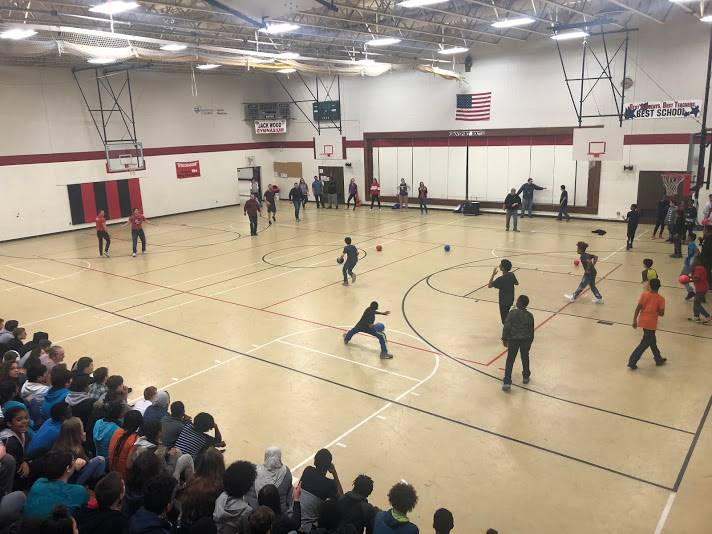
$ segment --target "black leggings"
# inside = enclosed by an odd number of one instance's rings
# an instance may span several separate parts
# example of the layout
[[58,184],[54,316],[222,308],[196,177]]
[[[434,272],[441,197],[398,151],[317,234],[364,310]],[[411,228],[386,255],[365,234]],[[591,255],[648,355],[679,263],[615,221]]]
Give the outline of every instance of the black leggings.
[[376,195],[372,194],[371,197],[371,208],[375,207],[374,206],[374,202],[377,201],[379,209],[381,206],[380,199],[380,195]]
[[146,238],[143,229],[132,229],[131,234],[132,232],[132,248],[134,255],[137,251],[137,242],[139,238],[141,240],[142,252],[145,252],[146,248]]
[[[99,252],[101,256],[104,253],[108,253],[109,251],[111,240],[109,235],[107,231],[97,231],[97,235],[99,244]],[[106,241],[106,245],[104,249],[103,245],[104,240]]]
[[658,231],[659,228],[660,230],[660,236],[662,239],[664,229],[665,227],[665,219],[664,217],[662,218],[658,218],[656,221],[653,233],[653,237],[656,237],[655,236]]
[[356,194],[350,194],[348,197],[346,204],[346,205],[348,209],[351,200],[353,199],[354,201],[354,210],[356,206]]

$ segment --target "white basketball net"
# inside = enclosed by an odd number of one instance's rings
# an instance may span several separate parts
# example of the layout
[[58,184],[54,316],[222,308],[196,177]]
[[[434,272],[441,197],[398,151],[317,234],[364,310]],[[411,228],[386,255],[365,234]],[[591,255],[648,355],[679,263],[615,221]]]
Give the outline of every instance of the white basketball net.
[[662,174],[661,177],[665,191],[667,196],[674,196],[677,194],[679,186],[685,179],[685,175],[681,174]]

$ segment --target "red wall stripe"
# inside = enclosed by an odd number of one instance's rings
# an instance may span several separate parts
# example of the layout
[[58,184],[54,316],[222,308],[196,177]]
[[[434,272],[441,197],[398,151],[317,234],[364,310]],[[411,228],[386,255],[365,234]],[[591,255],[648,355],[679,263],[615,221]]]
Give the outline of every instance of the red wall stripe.
[[[227,144],[200,145],[148,148],[144,149],[144,156],[175,155],[194,153],[201,153],[279,148],[297,148],[314,149],[314,140],[307,141],[281,141]],[[104,160],[106,154],[102,151],[85,151],[81,152],[73,152],[9,155],[0,156],[0,166],[39,164],[82,161]],[[663,134],[634,134],[625,136],[625,145],[648,145],[655,144],[688,145],[691,133],[665,133]],[[532,136],[531,141],[532,145],[551,144],[572,144],[572,136],[558,136],[552,141],[552,136]],[[428,140],[420,140],[418,145],[413,144],[414,140],[394,140],[376,139],[372,146],[431,146],[420,143]],[[363,148],[364,144],[363,140],[347,140],[346,148]],[[468,138],[470,146],[479,146],[475,138]],[[403,143],[393,143],[399,141]]]
[[128,185],[131,204],[132,209],[138,208],[142,213],[143,211],[142,200],[141,196],[140,183],[138,178],[128,179]]
[[105,181],[105,187],[107,200],[108,214],[108,219],[116,219],[121,218],[121,213],[117,182],[115,180]]
[[97,215],[95,195],[93,185],[93,183],[84,183],[80,185],[82,198],[82,202],[84,214],[84,223],[90,223],[95,221]]

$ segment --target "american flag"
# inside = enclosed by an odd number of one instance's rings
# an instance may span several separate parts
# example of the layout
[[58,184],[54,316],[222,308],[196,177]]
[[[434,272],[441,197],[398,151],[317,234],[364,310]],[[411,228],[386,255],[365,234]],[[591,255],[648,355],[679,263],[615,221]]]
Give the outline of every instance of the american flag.
[[462,94],[458,94],[457,99],[456,120],[471,121],[482,121],[490,119],[491,104],[492,92],[484,92],[486,93]]

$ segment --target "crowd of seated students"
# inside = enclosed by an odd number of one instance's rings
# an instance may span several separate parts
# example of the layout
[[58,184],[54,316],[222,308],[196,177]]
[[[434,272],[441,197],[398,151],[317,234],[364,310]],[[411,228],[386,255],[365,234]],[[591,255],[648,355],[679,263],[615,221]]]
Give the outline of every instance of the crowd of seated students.
[[[0,368],[0,533],[28,534],[416,534],[420,531],[407,517],[419,501],[414,487],[401,481],[388,491],[389,508],[381,511],[368,501],[375,485],[370,477],[359,474],[345,494],[327,448],[316,452],[313,466],[306,467],[299,481],[294,481],[278,447],[267,448],[261,464],[240,460],[226,466],[221,432],[210,413],[199,413],[190,418],[182,401],[171,402],[168,392],[148,387],[139,401],[129,404],[129,389],[120,375],[111,375],[106,367],[95,368],[92,358],[82,356],[68,369],[63,348],[52,344],[46,333],[38,332],[26,343],[27,332],[14,321],[0,321],[0,349],[3,359]],[[435,534],[448,534],[455,528],[452,514],[444,508],[435,513],[433,527]]]

